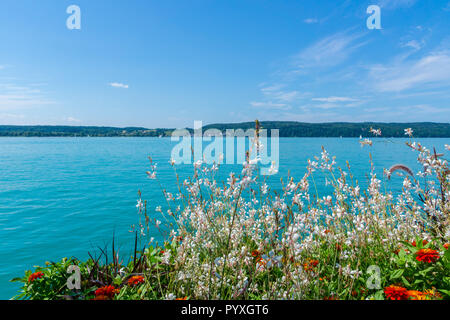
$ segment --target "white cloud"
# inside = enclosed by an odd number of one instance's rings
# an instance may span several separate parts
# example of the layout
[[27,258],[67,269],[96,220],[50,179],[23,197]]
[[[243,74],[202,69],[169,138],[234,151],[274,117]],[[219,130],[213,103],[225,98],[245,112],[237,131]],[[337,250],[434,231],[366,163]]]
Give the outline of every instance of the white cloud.
[[321,98],[314,98],[311,100],[315,101],[332,103],[341,102],[352,102],[357,101],[359,100],[347,97],[343,97],[331,96],[333,97]]
[[318,19],[314,18],[308,18],[304,20],[305,23],[310,24],[318,23],[319,22]]
[[401,91],[419,87],[423,88],[424,85],[445,86],[450,85],[450,51],[432,53],[416,61],[400,61],[389,66],[374,66],[370,68],[369,76],[376,90],[383,92],[390,92]]
[[279,109],[290,109],[290,106],[286,105],[288,104],[279,103],[275,103],[270,101],[268,102],[250,102],[251,106],[258,108],[262,108]]
[[67,117],[65,120],[68,122],[73,122],[78,123],[82,121],[78,119],[73,117]]
[[129,87],[129,85],[121,83],[114,82],[109,84],[111,87],[120,88],[128,89]]

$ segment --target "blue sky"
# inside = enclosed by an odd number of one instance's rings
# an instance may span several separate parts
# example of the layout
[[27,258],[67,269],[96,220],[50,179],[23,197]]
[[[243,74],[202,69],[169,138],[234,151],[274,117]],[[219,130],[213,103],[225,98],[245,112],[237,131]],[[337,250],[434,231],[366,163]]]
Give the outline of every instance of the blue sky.
[[[257,118],[261,120],[290,120],[310,122],[349,121],[377,121],[390,122],[429,121],[450,122],[450,2],[446,0],[373,0],[369,1],[281,0],[136,0],[132,1],[76,0],[2,0],[0,4],[0,124],[43,124],[166,127],[192,127],[195,119],[206,123],[250,121]],[[381,30],[369,30],[366,25],[368,6],[373,4],[381,6]],[[73,3],[81,8],[81,30],[68,30],[66,8]]]

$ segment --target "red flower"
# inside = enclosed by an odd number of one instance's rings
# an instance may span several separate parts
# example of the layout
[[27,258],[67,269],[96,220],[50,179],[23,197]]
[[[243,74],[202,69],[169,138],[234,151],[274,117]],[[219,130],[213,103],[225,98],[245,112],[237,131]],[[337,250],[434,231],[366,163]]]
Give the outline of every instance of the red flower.
[[43,272],[36,272],[34,273],[33,273],[29,276],[28,281],[29,282],[31,283],[32,282],[37,279],[42,278],[44,274]]
[[135,275],[137,276],[133,276],[128,280],[128,284],[131,286],[135,286],[141,283],[144,283],[145,281],[144,277],[140,275]]
[[443,245],[446,250],[448,250],[450,245],[450,243],[447,243]]
[[404,288],[399,286],[392,285],[390,286],[385,288],[384,291],[385,294],[388,299],[393,300],[408,300],[409,297],[408,290]]
[[112,299],[115,295],[115,294],[119,293],[120,290],[111,285],[109,285],[97,289],[95,292],[95,296],[96,296],[95,300],[103,300]]
[[253,257],[257,258],[261,256],[261,253],[257,250],[253,250],[251,254]]
[[423,262],[430,263],[436,262],[439,258],[440,257],[438,252],[436,250],[430,249],[420,249],[420,250],[416,252],[416,260]]

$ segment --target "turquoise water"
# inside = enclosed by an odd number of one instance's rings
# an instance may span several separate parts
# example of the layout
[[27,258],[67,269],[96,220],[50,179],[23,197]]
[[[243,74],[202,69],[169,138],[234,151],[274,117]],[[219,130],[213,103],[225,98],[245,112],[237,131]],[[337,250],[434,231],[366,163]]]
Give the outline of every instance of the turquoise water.
[[[0,138],[0,299],[8,299],[16,293],[17,285],[8,281],[12,278],[23,275],[23,271],[49,261],[71,256],[83,259],[88,257],[88,252],[93,252],[111,242],[114,232],[120,247],[122,256],[130,256],[134,236],[129,231],[131,225],[137,222],[136,203],[138,189],[153,208],[161,204],[161,192],[157,184],[145,176],[149,167],[147,157],[151,155],[158,164],[158,176],[164,186],[173,191],[175,181],[173,171],[169,163],[171,149],[176,143],[163,138]],[[374,139],[374,147],[361,148],[357,139],[319,138],[280,138],[280,173],[268,179],[275,188],[280,178],[290,174],[300,180],[305,172],[306,160],[320,154],[322,145],[333,155],[337,156],[337,163],[344,166],[347,159],[351,164],[354,175],[364,184],[370,169],[369,152],[373,154],[376,172],[381,173],[383,169],[397,163],[403,163],[417,169],[416,154],[404,145],[407,139]],[[442,153],[444,144],[450,144],[450,139],[419,139],[423,144],[430,147],[434,146]],[[240,172],[240,166],[225,165],[221,169],[219,179],[224,179],[230,171]],[[192,172],[192,166],[184,165],[177,168],[183,177]],[[394,191],[399,191],[400,179],[395,179],[387,186]],[[324,192],[324,180],[318,179],[319,191]],[[156,215],[154,210],[149,212]]]

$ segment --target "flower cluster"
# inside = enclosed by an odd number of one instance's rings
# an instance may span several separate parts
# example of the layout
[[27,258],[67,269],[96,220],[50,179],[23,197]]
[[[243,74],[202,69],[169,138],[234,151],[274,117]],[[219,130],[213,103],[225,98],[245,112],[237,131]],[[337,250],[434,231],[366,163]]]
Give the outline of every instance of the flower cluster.
[[104,286],[97,289],[94,294],[95,294],[95,296],[94,300],[109,300],[113,299],[116,294],[119,293],[120,290],[111,285],[107,285],[109,286]]
[[31,274],[28,278],[28,282],[30,283],[37,279],[43,278],[44,274],[43,272],[35,272]]
[[420,249],[420,250],[416,252],[416,257],[417,261],[428,263],[432,263],[436,262],[439,258],[440,257],[439,253],[435,250],[427,248],[423,249]]
[[135,276],[130,277],[127,282],[129,286],[136,286],[145,282],[145,280],[143,276],[139,275],[135,275]]

